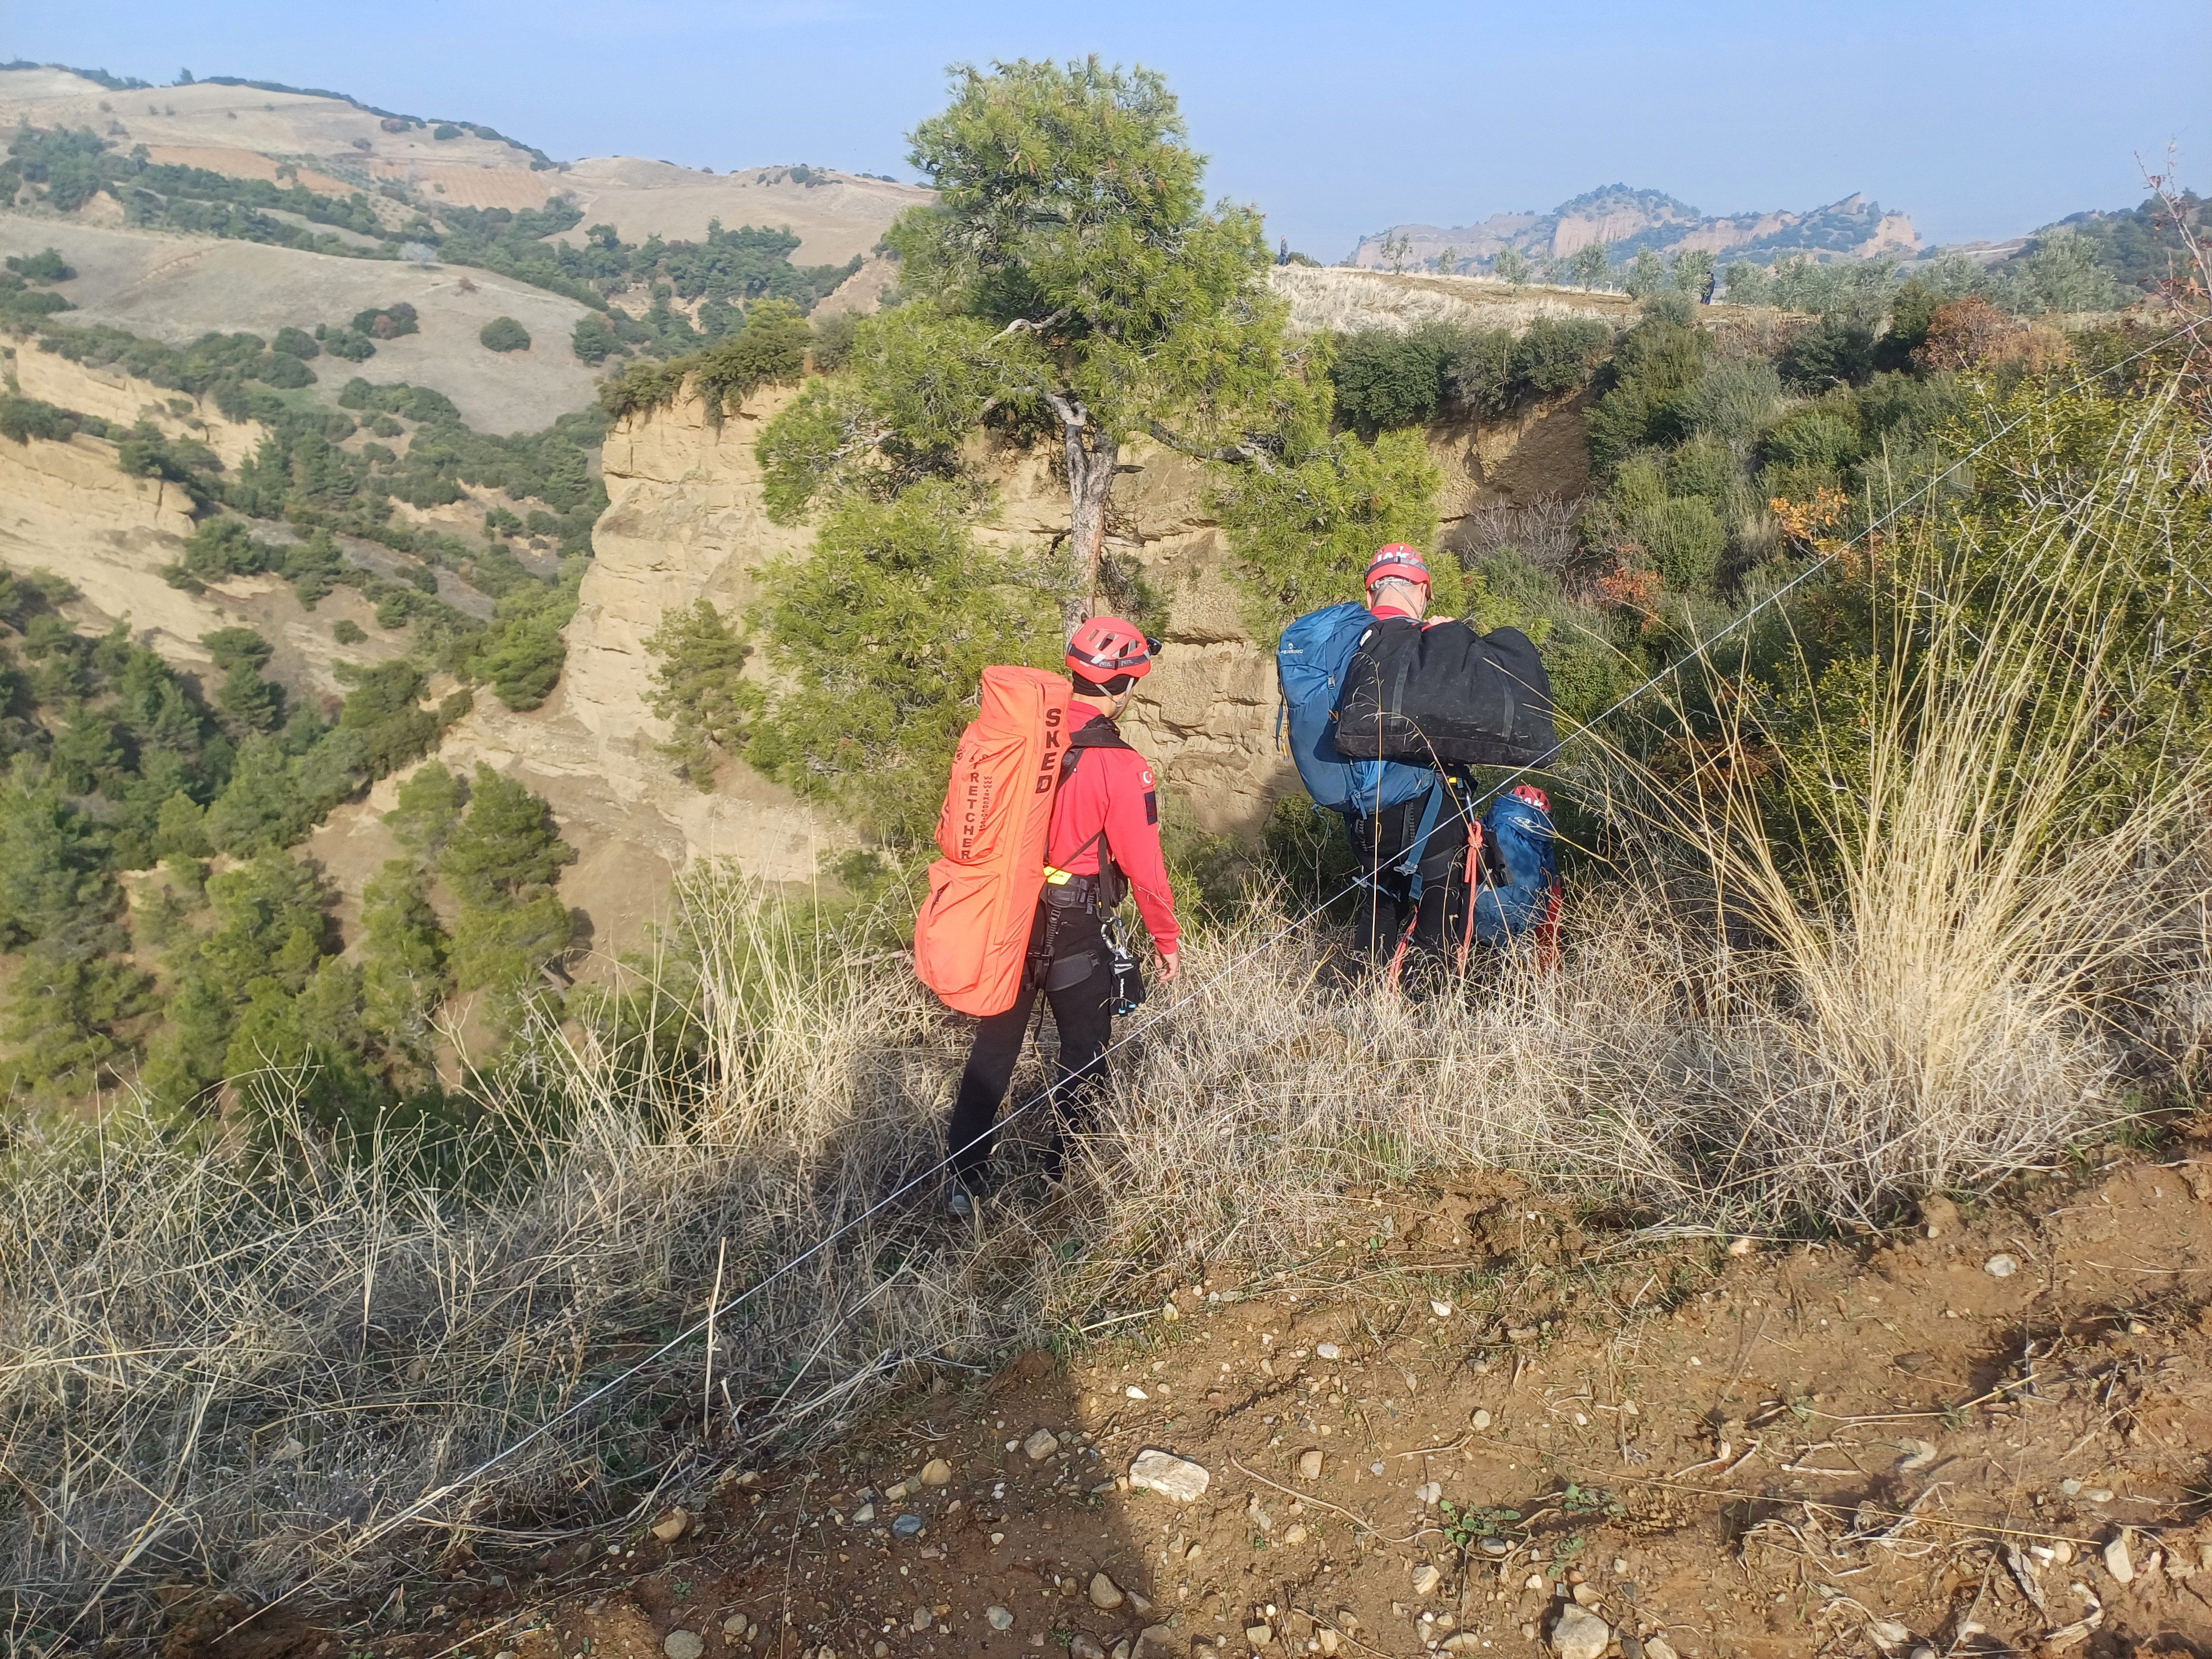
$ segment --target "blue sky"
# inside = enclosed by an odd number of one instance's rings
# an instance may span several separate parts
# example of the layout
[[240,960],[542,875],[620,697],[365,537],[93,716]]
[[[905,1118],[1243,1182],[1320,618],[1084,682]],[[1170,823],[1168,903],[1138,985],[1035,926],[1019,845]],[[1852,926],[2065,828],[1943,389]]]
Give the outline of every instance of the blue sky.
[[1399,222],[1465,222],[1498,210],[1543,209],[1591,186],[1616,181],[1665,190],[1710,212],[1819,204],[1860,190],[1912,216],[1933,241],[2004,237],[2079,209],[2139,200],[2138,155],[2154,163],[2177,141],[2185,182],[2212,186],[2212,7],[2203,0],[1804,3],[1367,4],[1133,0],[1083,6],[879,3],[875,0],[448,0],[302,6],[295,0],[10,0],[0,11],[0,56],[68,63],[168,82],[182,69],[337,88],[386,108],[484,122],[562,158],[621,152],[717,167],[799,161],[908,177],[902,133],[941,102],[948,62],[1090,53],[1157,66],[1171,78],[1216,191],[1257,204],[1295,246],[1334,260],[1362,233]]

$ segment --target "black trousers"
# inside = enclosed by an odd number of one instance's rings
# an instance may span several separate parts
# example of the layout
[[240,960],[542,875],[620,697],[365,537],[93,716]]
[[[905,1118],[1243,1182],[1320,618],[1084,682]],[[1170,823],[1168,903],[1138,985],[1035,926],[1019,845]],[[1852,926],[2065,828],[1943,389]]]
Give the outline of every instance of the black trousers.
[[1413,897],[1413,877],[1399,868],[1419,837],[1426,807],[1425,795],[1384,810],[1375,817],[1355,817],[1347,822],[1355,854],[1371,884],[1364,888],[1358,918],[1361,951],[1379,964],[1389,961],[1410,924],[1415,950],[1440,955],[1455,947],[1455,922],[1464,923],[1466,902],[1468,832],[1454,795],[1447,790],[1428,838],[1413,860],[1422,885],[1419,902]]
[[[1058,913],[1052,958],[1039,984],[1031,974],[1013,1007],[981,1020],[954,1103],[948,1133],[948,1152],[955,1177],[963,1186],[980,1189],[995,1139],[994,1122],[1006,1095],[1040,988],[1050,1006],[1060,1044],[1047,1102],[1040,1107],[1050,1127],[1048,1167],[1055,1176],[1063,1163],[1066,1136],[1089,1131],[1109,1077],[1103,1053],[1109,1041],[1114,988],[1110,955],[1103,936],[1102,919],[1085,909],[1069,908]],[[1048,907],[1041,904],[1031,940],[1032,954],[1043,948]]]

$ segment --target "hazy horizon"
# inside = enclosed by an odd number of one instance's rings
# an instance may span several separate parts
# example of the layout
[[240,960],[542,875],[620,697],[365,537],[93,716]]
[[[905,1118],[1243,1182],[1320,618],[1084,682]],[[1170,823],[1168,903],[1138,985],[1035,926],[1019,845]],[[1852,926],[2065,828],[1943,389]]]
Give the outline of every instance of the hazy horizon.
[[1089,53],[1161,69],[1180,95],[1194,142],[1212,158],[1211,190],[1260,206],[1275,234],[1326,261],[1344,258],[1360,236],[1396,223],[1473,224],[1495,212],[1537,210],[1614,181],[1665,191],[1709,213],[1813,207],[1860,192],[1911,216],[1931,243],[2004,239],[2082,209],[2129,206],[2144,195],[2137,159],[2157,167],[2177,143],[2184,182],[2203,183],[2190,159],[2206,123],[2195,70],[2212,50],[2212,9],[2199,0],[2127,0],[2094,14],[2055,4],[1808,4],[1778,15],[1740,3],[1696,4],[1668,17],[1616,3],[1533,17],[1500,5],[1404,4],[1347,37],[1342,15],[1307,3],[1218,7],[1203,15],[1144,0],[1103,20],[1041,16],[998,2],[931,8],[822,0],[731,6],[708,18],[653,0],[611,12],[565,1],[537,8],[401,0],[374,13],[302,11],[263,0],[221,0],[191,13],[129,2],[94,11],[37,0],[11,10],[0,54],[171,82],[181,70],[329,88],[410,114],[483,122],[561,159],[627,153],[720,170],[799,161],[913,179],[902,134],[942,103],[948,63]]

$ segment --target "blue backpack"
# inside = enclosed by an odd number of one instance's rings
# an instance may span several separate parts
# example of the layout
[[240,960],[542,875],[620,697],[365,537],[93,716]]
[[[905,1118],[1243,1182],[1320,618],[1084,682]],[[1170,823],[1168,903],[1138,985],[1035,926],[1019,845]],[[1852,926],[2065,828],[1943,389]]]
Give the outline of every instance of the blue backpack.
[[1531,928],[1558,927],[1559,884],[1556,829],[1548,810],[1527,795],[1509,792],[1494,801],[1483,825],[1492,878],[1479,888],[1474,920],[1474,935],[1488,945],[1503,945]]
[[1291,755],[1302,781],[1316,805],[1344,813],[1368,816],[1411,799],[1436,787],[1436,775],[1427,768],[1400,762],[1347,759],[1334,743],[1334,715],[1345,674],[1360,640],[1374,620],[1364,605],[1347,601],[1303,616],[1283,629],[1277,653],[1278,671]]

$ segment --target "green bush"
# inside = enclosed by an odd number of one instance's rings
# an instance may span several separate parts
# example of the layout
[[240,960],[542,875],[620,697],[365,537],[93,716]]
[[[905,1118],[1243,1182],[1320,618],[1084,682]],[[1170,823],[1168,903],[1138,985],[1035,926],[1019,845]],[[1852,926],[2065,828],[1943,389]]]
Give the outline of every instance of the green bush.
[[857,315],[847,311],[814,322],[811,354],[817,369],[829,374],[842,368],[852,351],[857,337],[860,319]]
[[287,326],[279,330],[270,346],[270,350],[296,357],[303,361],[311,360],[319,355],[321,348],[313,335],[297,327]]
[[1338,414],[1348,424],[1366,434],[1425,423],[1434,417],[1444,394],[1443,373],[1447,356],[1457,343],[1450,330],[1431,327],[1404,331],[1376,326],[1346,334],[1339,341],[1330,368]]
[[[1351,433],[1317,435],[1310,429],[1292,432],[1293,443],[1270,469],[1243,468],[1223,479],[1212,500],[1251,601],[1248,620],[1256,636],[1268,643],[1288,618],[1359,593],[1361,573],[1377,546],[1394,540],[1432,548],[1437,532],[1439,474],[1419,430],[1382,432],[1370,443]],[[1455,561],[1436,560],[1431,566],[1438,611],[1454,612],[1461,597],[1460,569]]]
[[1844,467],[1864,454],[1863,441],[1854,404],[1846,398],[1828,400],[1795,411],[1769,431],[1761,447],[1763,460],[1769,465],[1817,470],[1839,478]]
[[42,401],[0,392],[0,435],[21,445],[33,438],[64,442],[80,428],[80,418],[71,412]]
[[351,331],[376,339],[387,339],[419,332],[419,319],[416,309],[410,303],[402,301],[386,307],[371,307],[356,313],[350,322]]
[[1638,510],[1632,520],[1633,532],[1639,538],[1652,567],[1657,569],[1670,587],[1680,592],[1698,592],[1709,589],[1718,567],[1720,555],[1726,544],[1726,532],[1711,502],[1702,498],[1670,498]]
[[605,319],[596,313],[588,313],[577,320],[572,331],[572,349],[577,359],[594,366],[601,364],[611,356],[622,355],[626,349],[613,325]]
[[[736,653],[703,632],[662,635],[672,649],[659,674],[664,696],[690,703],[696,731],[727,730],[731,700],[751,709],[744,753],[757,768],[802,793],[832,797],[894,844],[921,845],[933,825],[952,747],[969,716],[981,668],[988,664],[1057,665],[1063,647],[1058,592],[1031,563],[986,552],[969,531],[972,498],[956,483],[920,483],[890,503],[854,499],[830,511],[811,552],[763,572],[761,589],[772,596],[758,616],[772,678],[760,691],[736,683]],[[705,640],[713,661],[696,654]]]
[[1603,470],[1618,466],[1626,457],[1644,447],[1674,443],[1687,434],[1696,389],[1704,377],[1712,343],[1705,333],[1659,316],[1648,317],[1622,337],[1604,374],[1600,377],[1600,396],[1588,415],[1587,428],[1593,460]]
[[362,362],[375,354],[375,343],[364,334],[350,329],[340,328],[319,330],[316,337],[322,349],[337,357],[351,362]]
[[432,129],[432,136],[434,140],[447,141],[457,139],[464,135],[464,129],[453,123],[440,123]]
[[479,341],[486,349],[501,353],[530,349],[531,337],[524,325],[512,317],[503,315],[489,320],[479,331]]
[[365,641],[368,635],[359,624],[348,618],[341,618],[332,624],[332,637],[337,644],[350,646],[358,645]]
[[1691,431],[1723,441],[1740,456],[1747,452],[1780,410],[1784,392],[1780,377],[1771,364],[1760,358],[1732,358],[1715,363],[1688,392],[1680,407]]
[[1863,381],[1874,371],[1876,340],[1871,326],[1839,313],[1825,315],[1792,338],[1777,363],[1782,380],[1796,390],[1814,391]]
[[1696,434],[1671,453],[1666,466],[1666,486],[1669,495],[1702,498],[1719,511],[1724,507],[1741,475],[1737,455],[1717,436]]
[[544,969],[566,951],[574,939],[574,921],[554,890],[561,868],[575,860],[575,850],[561,839],[545,802],[521,786],[478,763],[470,786],[468,806],[437,855],[436,869],[459,902],[451,954],[455,981],[462,990],[489,989],[512,1005],[545,989]]
[[1455,343],[1443,368],[1444,381],[1455,401],[1476,414],[1503,415],[1524,400],[1579,388],[1587,383],[1612,343],[1612,331],[1603,323],[1584,318],[1563,321],[1540,317],[1518,337],[1505,330],[1468,331]]
[[29,283],[47,284],[72,280],[76,273],[63,258],[58,249],[50,246],[35,254],[7,256],[5,268]]
[[696,361],[696,386],[712,424],[719,424],[725,411],[733,412],[760,385],[795,383],[802,374],[813,333],[796,305],[788,300],[764,299],[750,307],[741,331],[708,349]]

